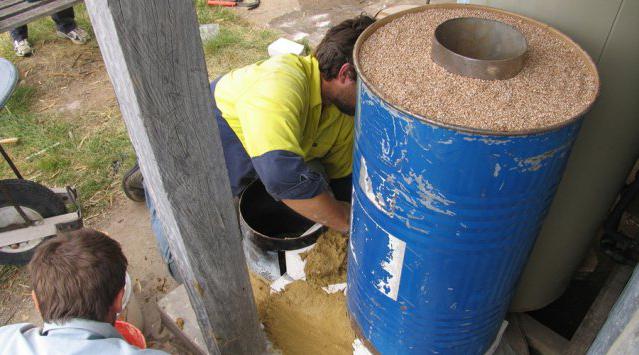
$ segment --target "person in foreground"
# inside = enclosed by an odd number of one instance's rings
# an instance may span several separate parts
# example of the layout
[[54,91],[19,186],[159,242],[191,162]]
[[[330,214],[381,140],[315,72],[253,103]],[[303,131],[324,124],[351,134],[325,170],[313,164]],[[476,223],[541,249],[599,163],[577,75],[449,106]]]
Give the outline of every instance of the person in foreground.
[[44,320],[44,324],[41,328],[29,323],[8,325],[0,328],[0,355],[53,354],[167,354],[157,350],[142,350],[127,343],[114,327],[118,313],[122,311],[127,260],[117,242],[104,234],[91,229],[82,229],[77,231],[59,235],[44,242],[36,251],[29,265],[32,288],[32,297],[36,307]]
[[[291,54],[279,55],[232,71],[210,83],[214,101],[214,109],[233,195],[237,198],[249,184],[259,179],[273,198],[282,202],[302,216],[341,232],[347,232],[350,226],[350,196],[352,189],[352,153],[357,84],[357,75],[353,60],[354,45],[364,30],[375,21],[372,17],[361,15],[330,28],[312,55],[300,56]],[[152,226],[164,259],[173,275],[177,276],[173,260],[152,200],[145,198],[151,213]],[[126,174],[123,185],[128,197],[139,201],[145,200],[141,174],[137,166]]]

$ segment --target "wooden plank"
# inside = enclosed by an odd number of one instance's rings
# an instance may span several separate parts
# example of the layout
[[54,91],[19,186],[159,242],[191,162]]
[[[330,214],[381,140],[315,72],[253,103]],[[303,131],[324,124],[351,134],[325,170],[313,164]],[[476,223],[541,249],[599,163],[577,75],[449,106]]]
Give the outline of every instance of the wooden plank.
[[[529,355],[529,347],[523,332],[519,323],[519,318],[510,313],[506,318],[509,324],[502,338],[499,350],[501,350],[501,354],[506,355],[513,353],[516,355]],[[500,355],[499,351],[495,353]]]
[[565,354],[568,355],[578,355],[585,354],[605,322],[611,310],[628,281],[632,273],[632,267],[624,265],[619,265],[614,268],[583,320],[570,341],[570,345]]
[[43,219],[42,224],[27,227],[4,232],[0,232],[0,246],[5,246],[42,238],[48,236],[53,236],[57,234],[56,224],[67,223],[78,220],[78,212],[72,212]]
[[527,314],[523,313],[522,313],[512,315],[517,318],[520,328],[527,340],[529,345],[539,353],[545,355],[562,355],[569,345],[569,341],[545,326]]
[[589,347],[587,355],[612,354],[637,354],[639,347],[639,267],[637,264],[630,279],[617,299],[604,324],[601,328],[595,339]]
[[209,354],[262,354],[265,349],[265,340],[259,324],[241,244],[241,239],[217,126],[214,119],[212,99],[193,1],[158,0],[152,1],[109,0],[87,0],[86,5],[128,132],[138,157],[146,188],[154,202],[169,244],[199,323]]
[[0,21],[0,33],[7,31],[22,25],[30,23],[39,18],[48,16],[82,2],[82,0],[57,0],[45,3],[38,7]]
[[24,1],[16,4],[10,7],[0,10],[0,21],[5,19],[26,11],[33,8],[36,8],[42,5],[42,4],[54,1],[55,0],[43,0],[36,2],[28,2]]
[[3,0],[1,1],[0,2],[0,9],[3,9],[21,2],[26,1],[24,0]]
[[[639,310],[635,309],[632,317],[624,327],[619,335],[611,346],[607,354],[637,354],[639,351]],[[594,350],[588,353],[597,354],[598,349],[593,349]]]

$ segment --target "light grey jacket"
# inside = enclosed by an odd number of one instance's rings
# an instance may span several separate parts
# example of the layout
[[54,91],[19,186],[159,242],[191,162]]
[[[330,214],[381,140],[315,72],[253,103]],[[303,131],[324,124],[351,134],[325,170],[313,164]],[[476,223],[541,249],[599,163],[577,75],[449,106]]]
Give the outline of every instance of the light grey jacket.
[[167,353],[157,350],[142,350],[127,343],[113,326],[107,323],[80,319],[72,319],[62,324],[46,323],[40,328],[28,323],[24,323],[9,325],[0,328],[0,355],[15,355],[74,354],[127,355],[141,354],[146,355],[166,355]]

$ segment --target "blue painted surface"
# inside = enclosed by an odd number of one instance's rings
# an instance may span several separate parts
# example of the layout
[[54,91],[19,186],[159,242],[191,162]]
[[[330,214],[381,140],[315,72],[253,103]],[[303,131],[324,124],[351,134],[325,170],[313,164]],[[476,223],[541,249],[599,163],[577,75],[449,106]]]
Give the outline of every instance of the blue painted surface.
[[560,180],[572,145],[580,126],[580,120],[553,131],[523,136],[492,136],[469,133],[433,125],[388,106],[360,82],[353,167],[354,185],[352,227],[349,249],[347,302],[351,315],[365,337],[381,354],[483,354],[492,343],[500,327],[521,272]]

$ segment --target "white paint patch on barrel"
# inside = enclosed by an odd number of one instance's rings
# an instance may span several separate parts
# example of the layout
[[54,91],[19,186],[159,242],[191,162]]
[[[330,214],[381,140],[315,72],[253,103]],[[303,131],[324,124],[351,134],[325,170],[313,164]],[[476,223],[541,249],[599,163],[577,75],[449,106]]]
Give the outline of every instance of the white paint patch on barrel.
[[405,182],[410,185],[414,182],[416,183],[418,189],[417,193],[419,198],[418,201],[424,206],[432,211],[451,216],[456,215],[452,210],[445,208],[455,203],[453,201],[449,200],[440,192],[427,180],[421,175],[419,175],[412,171],[410,171],[408,176],[404,175],[402,176]]
[[[358,264],[357,256],[355,252],[355,249],[353,243],[353,239],[351,238],[349,238],[349,244],[351,251],[352,256],[353,254],[353,259],[355,264]],[[351,234],[352,235],[353,235],[352,231]]]
[[511,142],[511,140],[506,138],[494,139],[489,138],[472,136],[467,136],[469,137],[463,137],[462,139],[466,141],[473,142],[477,141],[488,145],[501,145],[506,144]]
[[572,142],[570,142],[563,145],[540,154],[530,157],[524,158],[514,158],[522,172],[533,171],[537,171],[542,168],[547,164],[547,161],[552,160],[559,152],[560,156],[564,155],[567,149],[571,146]]
[[360,165],[359,184],[361,188],[364,192],[369,201],[381,211],[387,213],[385,209],[384,210],[385,204],[381,198],[377,198],[373,190],[372,182],[367,170],[366,161],[362,156],[360,160]]
[[501,165],[498,163],[496,163],[494,169],[493,175],[494,177],[498,177],[501,170]]
[[382,260],[381,266],[383,270],[387,272],[387,275],[376,284],[377,289],[384,294],[395,301],[397,300],[400,284],[403,265],[404,254],[405,254],[406,243],[390,234],[388,234],[389,241],[388,246],[389,250],[384,260]]

